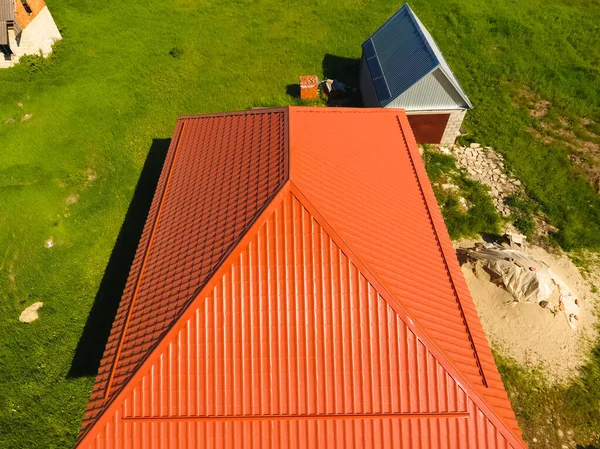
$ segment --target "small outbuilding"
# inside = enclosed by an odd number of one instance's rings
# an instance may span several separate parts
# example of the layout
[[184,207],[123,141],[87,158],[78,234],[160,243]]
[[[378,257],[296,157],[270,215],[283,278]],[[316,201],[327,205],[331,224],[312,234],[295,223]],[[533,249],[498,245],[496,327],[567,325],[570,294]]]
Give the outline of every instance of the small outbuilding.
[[0,0],[0,68],[5,68],[14,65],[24,55],[41,53],[46,57],[52,50],[52,45],[62,37],[44,0]]
[[411,9],[408,4],[404,5],[363,44],[360,77],[360,86],[364,107],[404,108],[418,143],[431,143],[452,144],[459,134],[461,125],[467,111],[473,106],[449,66],[431,35]]

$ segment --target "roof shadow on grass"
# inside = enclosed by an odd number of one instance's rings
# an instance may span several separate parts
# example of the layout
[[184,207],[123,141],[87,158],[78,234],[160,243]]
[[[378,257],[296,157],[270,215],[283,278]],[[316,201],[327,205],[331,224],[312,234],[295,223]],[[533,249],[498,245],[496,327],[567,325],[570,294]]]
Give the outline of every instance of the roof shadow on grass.
[[99,366],[128,276],[150,207],[170,143],[170,139],[154,139],[145,162],[132,199],[105,271],[81,337],[78,343],[67,377],[81,377],[96,376]]
[[361,60],[358,58],[350,58],[329,54],[325,54],[322,63],[322,71],[325,79],[336,79],[348,87],[346,95],[338,98],[330,98],[328,101],[328,106],[339,107],[362,107],[362,100],[358,89],[359,85],[359,77]]

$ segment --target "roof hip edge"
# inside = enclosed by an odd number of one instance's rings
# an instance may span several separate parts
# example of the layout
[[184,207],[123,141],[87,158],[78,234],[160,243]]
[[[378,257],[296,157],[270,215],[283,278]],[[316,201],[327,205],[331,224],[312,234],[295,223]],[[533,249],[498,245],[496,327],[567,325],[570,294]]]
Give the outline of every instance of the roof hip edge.
[[273,194],[257,212],[255,216],[237,240],[222,257],[205,283],[194,292],[179,314],[174,318],[172,324],[160,336],[141,360],[128,381],[122,385],[106,403],[104,408],[84,433],[80,434],[74,448],[80,448],[90,436],[92,430],[109,418],[108,411],[114,407],[118,407],[127,396],[138,378],[143,375],[144,370],[148,364],[152,362],[152,355],[161,350],[162,345],[168,342],[168,336],[179,331],[178,323],[185,321],[185,316],[189,312],[191,305],[207,291],[214,288],[215,279],[219,277],[218,274],[224,267],[236,248],[241,246],[252,237],[254,232],[259,229],[269,216],[270,210],[276,207],[281,199],[276,199],[289,191],[290,180],[286,179]]
[[291,192],[330,236],[347,256],[376,288],[379,293],[390,306],[397,313],[407,326],[412,331],[424,342],[425,346],[454,379],[460,387],[464,388],[468,396],[495,426],[511,445],[515,447],[526,448],[524,444],[510,429],[481,396],[477,390],[462,374],[430,338],[424,330],[410,316],[399,301],[394,298],[387,287],[376,277],[371,269],[363,262],[325,218],[302,192],[300,187],[296,185],[291,178],[289,182]]

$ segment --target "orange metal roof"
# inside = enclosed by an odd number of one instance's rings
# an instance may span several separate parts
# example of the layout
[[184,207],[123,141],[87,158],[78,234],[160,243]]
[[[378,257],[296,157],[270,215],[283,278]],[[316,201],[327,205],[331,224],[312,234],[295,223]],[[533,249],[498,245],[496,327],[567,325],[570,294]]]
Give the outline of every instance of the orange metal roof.
[[439,212],[403,110],[286,108],[184,118],[179,122],[93,392],[78,443],[79,448],[298,447],[506,448],[525,446]]

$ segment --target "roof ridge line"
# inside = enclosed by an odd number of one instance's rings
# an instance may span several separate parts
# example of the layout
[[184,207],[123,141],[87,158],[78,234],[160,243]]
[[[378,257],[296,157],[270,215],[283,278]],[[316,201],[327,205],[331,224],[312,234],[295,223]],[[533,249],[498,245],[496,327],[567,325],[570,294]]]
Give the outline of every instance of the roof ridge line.
[[401,302],[394,297],[387,288],[350,247],[319,211],[313,205],[290,177],[290,191],[307,210],[325,231],[330,234],[329,236],[365,276],[370,283],[377,287],[377,291],[406,325],[412,331],[425,343],[427,348],[441,365],[453,378],[461,388],[465,389],[468,397],[485,413],[486,417],[496,424],[504,437],[518,447],[526,447],[483,398],[474,386],[467,380],[446,355],[433,341],[417,322],[411,316],[405,309]]
[[125,421],[134,422],[194,422],[203,421],[207,422],[224,421],[282,421],[305,420],[336,420],[359,419],[379,419],[384,418],[403,419],[426,418],[439,418],[443,419],[460,418],[467,418],[471,415],[468,412],[385,412],[383,413],[367,413],[311,414],[249,415],[194,415],[155,417],[145,416],[123,416],[121,419]]
[[204,285],[195,290],[188,301],[177,316],[173,318],[172,324],[163,332],[141,360],[131,376],[117,391],[115,395],[107,401],[102,411],[88,427],[86,431],[78,437],[75,447],[79,447],[92,431],[103,419],[107,417],[107,411],[113,406],[115,402],[126,394],[151,358],[151,356],[157,352],[170,333],[179,331],[176,326],[190,309],[191,305],[197,300],[208,287],[214,288],[213,284],[217,274],[221,270],[236,248],[241,246],[242,242],[250,237],[254,227],[258,231],[262,225],[261,219],[266,220],[264,217],[268,217],[267,211],[275,207],[279,204],[276,198],[285,194],[289,189],[290,180],[288,178],[274,193],[265,203],[234,244],[232,244],[229,250],[217,264],[215,269],[208,278]]
[[429,52],[431,57],[437,62],[436,67],[434,69],[441,66],[441,62],[437,56],[429,41],[423,31],[420,24],[420,20],[417,19],[416,14],[412,10],[408,4],[409,3],[405,3],[405,5],[401,9],[405,7],[408,11],[408,15],[425,45]]

